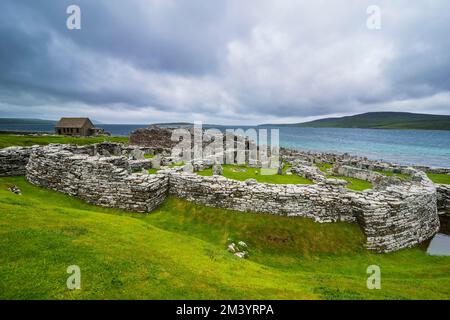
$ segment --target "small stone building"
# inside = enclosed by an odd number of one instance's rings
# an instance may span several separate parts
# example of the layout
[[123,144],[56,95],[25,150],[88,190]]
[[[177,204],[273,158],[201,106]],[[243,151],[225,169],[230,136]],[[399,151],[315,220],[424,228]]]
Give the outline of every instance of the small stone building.
[[90,136],[96,134],[95,128],[93,124],[89,118],[61,118],[59,122],[56,124],[55,128],[56,134],[60,135],[77,136]]

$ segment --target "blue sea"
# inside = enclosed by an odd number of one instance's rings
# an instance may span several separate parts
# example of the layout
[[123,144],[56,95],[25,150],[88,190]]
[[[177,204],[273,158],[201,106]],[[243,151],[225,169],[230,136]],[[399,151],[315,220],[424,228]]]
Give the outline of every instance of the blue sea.
[[[332,128],[310,128],[280,127],[280,142],[281,146],[302,150],[325,151],[340,153],[347,153],[364,156],[376,160],[383,160],[400,164],[411,164],[450,168],[450,131],[404,130],[354,129]],[[147,127],[147,125],[117,125],[99,124],[95,125],[117,136],[127,136],[135,129]],[[53,126],[31,125],[0,125],[0,130],[35,131],[53,132]],[[240,127],[245,130],[250,127]],[[217,128],[223,130],[225,126]],[[269,129],[276,127],[265,127]]]
[[351,154],[364,156],[374,160],[382,160],[400,164],[412,165],[410,164],[450,168],[450,131],[398,130],[327,128],[282,128],[280,131],[280,145],[303,150],[328,151],[341,153],[346,152]]

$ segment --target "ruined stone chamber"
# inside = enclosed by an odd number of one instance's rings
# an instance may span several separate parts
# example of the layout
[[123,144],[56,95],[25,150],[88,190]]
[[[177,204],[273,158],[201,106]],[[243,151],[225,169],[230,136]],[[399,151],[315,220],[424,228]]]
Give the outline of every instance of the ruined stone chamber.
[[[365,178],[373,183],[374,189],[361,193],[355,193],[353,210],[358,221],[367,238],[366,248],[380,252],[389,252],[417,245],[429,239],[437,233],[440,225],[437,210],[437,194],[435,185],[429,180],[425,173],[410,168],[403,171],[411,176],[406,182],[395,178],[382,176],[369,171],[369,177]],[[347,167],[336,170],[341,173],[347,171],[345,175],[356,178],[363,178],[364,170]]]
[[[243,211],[289,216],[307,217],[321,223],[342,221],[359,224],[367,238],[366,247],[377,252],[390,252],[414,246],[432,237],[439,229],[438,210],[448,212],[450,195],[448,186],[434,185],[421,169],[378,162],[345,155],[317,154],[284,150],[282,154],[283,161],[292,165],[291,172],[314,181],[313,185],[287,185],[265,184],[249,180],[244,182],[228,179],[219,175],[207,177],[194,173],[212,166],[214,162],[205,159],[188,163],[184,167],[172,168],[167,166],[180,160],[169,156],[169,150],[161,147],[136,147],[110,143],[104,143],[82,147],[60,145],[26,148],[11,148],[0,150],[0,175],[24,175],[33,184],[77,197],[92,204],[138,212],[149,213],[162,203],[168,194],[207,206]],[[316,167],[315,162],[325,162],[334,163],[333,174],[367,180],[373,184],[373,188],[362,192],[347,190],[345,181],[329,178]],[[407,180],[382,175],[373,171],[381,169],[408,174]],[[147,169],[154,168],[161,169],[155,174],[148,174]],[[144,159],[143,153],[157,155],[152,159]]]
[[[152,175],[137,173],[133,173],[128,159],[122,155],[122,151],[119,145],[104,144],[81,148],[70,146],[49,146],[38,149],[33,152],[26,167],[26,177],[28,181],[36,185],[77,197],[89,203],[101,206],[139,212],[147,213],[153,210],[164,201],[168,188],[168,176],[160,174]],[[106,153],[108,156],[101,155]]]
[[30,156],[39,146],[33,147],[11,147],[0,150],[0,176],[20,176],[25,175],[26,171],[26,166],[29,160]]
[[335,222],[340,221],[355,222],[356,219],[352,212],[352,206],[351,197],[330,185],[323,184],[309,185],[281,185],[250,182],[242,182],[219,176],[205,177],[194,174],[189,174],[182,172],[170,172],[170,193],[177,197],[208,206],[243,211],[264,213],[289,216],[298,216],[311,218],[318,222]]
[[292,168],[299,174],[314,180],[314,185],[285,185],[263,184],[250,181],[242,182],[228,179],[221,176],[205,177],[180,171],[170,173],[170,193],[178,197],[204,205],[236,210],[312,218],[317,222],[358,222],[367,238],[366,247],[377,252],[389,252],[414,246],[432,237],[439,229],[439,220],[437,212],[436,188],[424,173],[411,168],[407,170],[411,177],[408,181],[402,181],[366,170],[344,166],[334,169],[341,174],[350,177],[370,180],[375,188],[362,192],[357,192],[347,189],[344,181],[328,179],[312,166],[298,164]]

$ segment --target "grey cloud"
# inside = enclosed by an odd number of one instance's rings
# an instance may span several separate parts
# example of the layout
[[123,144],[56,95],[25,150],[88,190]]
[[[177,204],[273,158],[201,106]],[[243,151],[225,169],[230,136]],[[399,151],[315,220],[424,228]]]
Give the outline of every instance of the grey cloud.
[[[376,1],[382,9],[382,31],[370,31],[365,28],[366,7],[374,1],[268,1],[210,1],[204,0],[182,1],[134,0],[125,2],[117,0],[77,1],[82,9],[82,30],[70,31],[65,28],[66,7],[74,1],[22,1],[3,0],[0,5],[0,113],[9,115],[26,113],[44,118],[57,117],[72,109],[74,113],[97,113],[106,120],[117,121],[121,112],[126,122],[152,112],[162,119],[172,116],[178,120],[193,120],[195,116],[216,121],[265,122],[269,119],[291,119],[391,109],[410,111],[450,113],[450,60],[449,56],[450,40],[446,33],[450,26],[450,21],[444,17],[450,6],[446,1],[411,3],[407,1]],[[159,121],[150,115],[142,121]]]

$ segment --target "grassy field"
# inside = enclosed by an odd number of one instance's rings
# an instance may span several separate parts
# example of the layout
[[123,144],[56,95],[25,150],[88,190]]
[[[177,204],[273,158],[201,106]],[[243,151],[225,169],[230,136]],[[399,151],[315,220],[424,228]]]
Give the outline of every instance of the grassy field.
[[351,190],[358,191],[363,191],[368,189],[372,189],[373,187],[372,183],[369,182],[364,180],[349,177],[343,176],[333,176],[329,175],[331,176],[327,176],[327,178],[332,179],[338,179],[347,181],[348,183],[346,187]]
[[0,134],[0,149],[12,146],[26,146],[41,145],[45,145],[53,143],[58,144],[69,144],[84,145],[103,142],[105,141],[125,143],[128,143],[128,137],[92,137],[84,138],[78,137],[56,136],[22,136],[6,134]]
[[446,174],[438,174],[428,173],[427,175],[430,179],[431,180],[435,183],[440,184],[450,184],[450,175]]
[[[317,224],[308,219],[253,214],[208,208],[169,197],[160,208],[148,216],[92,206],[70,197],[33,186],[20,178],[0,178],[0,299],[284,299],[450,299],[450,257],[428,257],[423,250],[416,248],[389,254],[375,254],[365,251],[362,246],[364,237],[357,225],[340,223],[334,224]],[[240,259],[225,251],[229,237],[248,243],[250,255],[248,260]],[[370,290],[366,289],[367,267],[374,264],[380,266],[382,274],[382,290]],[[81,267],[81,290],[70,291],[66,288],[67,268],[70,264]],[[19,197],[6,189],[13,184],[21,188],[23,195]]]
[[333,166],[333,165],[329,163],[319,163],[314,165],[319,168],[323,173],[328,173],[331,168],[332,170]]
[[173,163],[168,167],[173,168],[183,166],[185,165],[185,162],[184,161],[181,161]]
[[314,165],[321,170],[321,171],[327,175],[327,178],[332,179],[338,179],[347,181],[348,183],[346,187],[351,190],[358,191],[362,191],[373,188],[373,184],[369,182],[364,180],[343,176],[340,176],[332,175],[330,170],[333,168],[333,165],[329,163],[319,163]]
[[[223,176],[233,180],[244,181],[248,179],[254,179],[260,183],[283,184],[312,184],[313,182],[307,179],[302,177],[295,174],[289,175],[286,174],[286,170],[290,168],[290,166],[284,166],[283,171],[283,175],[271,174],[273,175],[261,175],[261,168],[254,168],[246,166],[228,165],[222,165],[223,169]],[[213,176],[212,169],[208,169],[198,172],[199,175],[206,176]],[[237,172],[235,170],[243,170]]]

